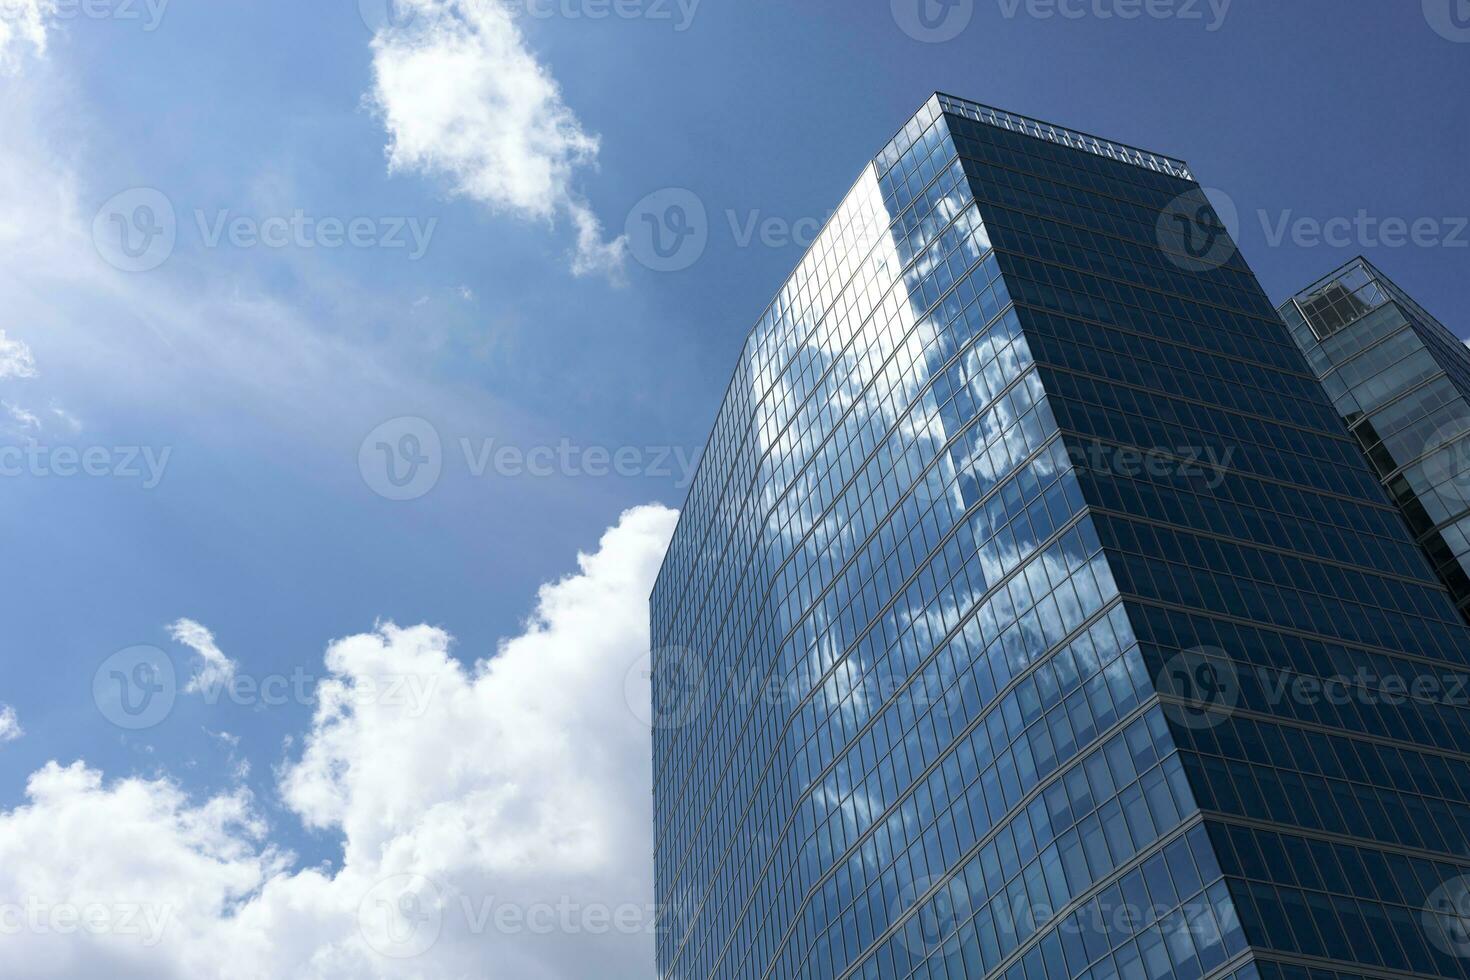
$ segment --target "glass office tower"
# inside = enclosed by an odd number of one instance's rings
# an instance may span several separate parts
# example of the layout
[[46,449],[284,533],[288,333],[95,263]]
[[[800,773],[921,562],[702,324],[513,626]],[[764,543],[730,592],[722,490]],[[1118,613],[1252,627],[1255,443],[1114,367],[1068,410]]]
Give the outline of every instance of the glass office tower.
[[1392,499],[1396,502],[1463,614],[1470,616],[1470,403],[1470,349],[1364,258],[1356,258],[1281,306],[1281,315]]
[[659,975],[672,978],[888,978],[1358,980],[1365,977],[1468,976],[1460,947],[1470,840],[1470,714],[1440,697],[1382,697],[1387,675],[1452,676],[1470,656],[1466,627],[1183,162],[937,94],[872,161],[748,338],[651,600]]

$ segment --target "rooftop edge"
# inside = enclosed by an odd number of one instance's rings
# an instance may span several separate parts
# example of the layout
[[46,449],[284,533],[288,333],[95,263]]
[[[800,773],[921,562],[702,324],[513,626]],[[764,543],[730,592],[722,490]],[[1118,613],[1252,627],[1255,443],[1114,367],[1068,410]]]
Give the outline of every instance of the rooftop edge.
[[[910,119],[904,129],[927,111],[946,112],[1128,164],[1186,180],[1195,181],[1191,168],[1185,161],[1109,139],[941,92],[935,92]],[[903,129],[876,156],[880,161],[904,139]]]

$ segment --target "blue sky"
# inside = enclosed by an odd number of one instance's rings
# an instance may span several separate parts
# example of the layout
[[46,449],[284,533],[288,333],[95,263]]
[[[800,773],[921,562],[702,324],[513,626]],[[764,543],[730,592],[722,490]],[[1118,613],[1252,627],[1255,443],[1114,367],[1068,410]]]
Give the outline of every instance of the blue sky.
[[[340,638],[433,660],[439,633],[373,634],[376,623],[427,624],[455,637],[440,678],[472,688],[503,640],[575,659],[605,648],[616,683],[640,646],[641,603],[671,516],[640,504],[678,505],[747,329],[863,165],[935,89],[1182,157],[1237,207],[1241,248],[1275,299],[1363,252],[1461,334],[1470,237],[1464,163],[1470,153],[1470,6],[1461,0],[1386,3],[1123,0],[930,0],[928,29],[913,0],[795,4],[765,0],[525,0],[514,19],[445,0],[226,3],[8,0],[0,17],[0,446],[91,449],[101,476],[59,476],[65,456],[0,478],[4,703],[24,734],[0,745],[0,830],[48,815],[29,781],[52,761],[85,770],[61,770],[51,804],[120,805],[116,780],[137,777],[178,820],[215,800],[234,800],[257,822],[251,874],[292,873],[326,860],[339,873],[358,817],[310,796],[311,752],[371,759],[361,725],[333,728],[313,697],[211,699],[183,689],[208,664],[244,679],[356,677],[323,661]],[[97,705],[92,678],[111,656],[141,646],[159,649],[178,673],[178,698],[157,726],[128,732]],[[523,874],[526,895],[618,884],[620,896],[646,892],[646,870],[597,853],[553,887]],[[588,681],[587,703],[564,699],[547,731],[597,741],[591,718],[625,693]],[[660,262],[645,216],[664,217],[681,203],[704,244]],[[598,778],[606,791],[646,785],[635,718],[626,750]],[[127,256],[115,220],[169,231],[173,247]],[[589,637],[585,624],[600,602],[634,609],[622,634]],[[430,459],[417,484],[395,488],[383,462]],[[1420,222],[1420,243],[1395,247],[1385,221]],[[570,967],[536,947],[522,966],[555,975]],[[480,773],[485,793],[523,773],[508,764]],[[239,829],[223,833],[210,867],[230,866]],[[640,937],[619,953],[635,964],[651,947]]]

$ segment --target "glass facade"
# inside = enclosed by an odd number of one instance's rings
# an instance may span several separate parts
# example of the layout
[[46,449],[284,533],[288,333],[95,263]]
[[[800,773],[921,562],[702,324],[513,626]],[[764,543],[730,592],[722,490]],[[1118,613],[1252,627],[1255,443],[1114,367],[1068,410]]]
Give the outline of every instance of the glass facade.
[[[651,600],[659,976],[889,978],[1354,980],[1402,974],[1470,976],[1445,939],[1460,925],[1454,883],[1470,869],[1470,715],[1437,701],[1299,698],[1302,677],[1332,678],[1359,665],[1421,673],[1464,668],[1470,636],[1267,299],[1233,247],[1216,251],[1220,226],[1183,162],[937,94],[867,168],[748,338]],[[1206,248],[1168,231],[1180,214],[1211,229]]]
[[1470,618],[1470,349],[1366,260],[1358,257],[1282,306],[1280,313],[1389,494],[1399,506],[1434,567],[1455,598],[1462,613]]

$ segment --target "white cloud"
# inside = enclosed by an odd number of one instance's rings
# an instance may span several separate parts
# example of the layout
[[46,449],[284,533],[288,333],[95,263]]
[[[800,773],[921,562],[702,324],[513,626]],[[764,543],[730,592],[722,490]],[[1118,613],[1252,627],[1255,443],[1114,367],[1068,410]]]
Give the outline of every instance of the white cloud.
[[211,631],[196,621],[184,618],[178,620],[167,627],[173,640],[194,650],[200,661],[194,674],[185,689],[188,694],[217,689],[230,682],[235,676],[237,665],[220,650]]
[[0,401],[0,406],[10,418],[21,430],[38,429],[42,428],[40,420],[34,413],[22,406],[6,401]]
[[207,735],[219,741],[230,748],[237,748],[241,742],[239,736],[226,731],[215,732],[206,728],[204,730]]
[[24,731],[19,722],[15,709],[8,705],[0,704],[0,743],[15,741],[24,735]]
[[[251,796],[241,790],[196,805],[168,780],[130,780],[110,785],[84,765],[48,766],[31,778],[27,804],[0,816],[0,902],[51,908],[140,908],[139,930],[57,935],[37,926],[6,942],[6,977],[73,976],[330,980],[475,976],[483,979],[653,975],[649,732],[629,708],[624,678],[647,650],[647,598],[677,515],[659,506],[632,510],[604,535],[597,553],[579,556],[579,573],[543,587],[524,632],[469,668],[450,654],[451,638],[437,627],[388,627],[330,644],[320,703],[298,760],[282,768],[283,799],[309,825],[341,832],[344,850],[338,869],[289,870],[290,857],[271,847]],[[403,695],[409,679],[434,695],[424,703]],[[162,923],[161,941],[148,946],[148,922]]]
[[[0,327],[0,379],[15,378],[34,378],[37,373],[33,355],[29,347],[23,341],[7,337],[4,329]],[[0,18],[0,26],[5,22]]]
[[5,0],[0,5],[0,74],[13,74],[19,70],[21,60],[27,48],[37,56],[45,54],[47,37],[46,28],[46,18],[55,12],[56,0]]
[[57,403],[52,402],[48,409],[52,415],[73,433],[81,432],[82,427],[81,420]]
[[[26,804],[0,815],[0,900],[14,911],[6,923],[6,974],[14,977],[112,976],[122,978],[175,975],[190,963],[191,953],[178,944],[183,937],[209,934],[225,921],[232,907],[284,869],[287,856],[257,845],[265,831],[244,791],[217,797],[196,808],[172,781],[128,779],[105,787],[101,774],[79,763],[64,768],[53,762],[29,777]],[[62,932],[66,915],[77,917],[84,911],[99,927]]]
[[530,50],[507,5],[466,0],[398,0],[413,10],[407,26],[380,30],[372,41],[375,80],[371,100],[382,116],[389,136],[390,169],[416,171],[448,179],[457,193],[524,218],[547,221],[562,217],[569,219],[577,235],[571,263],[575,274],[601,273],[617,279],[625,263],[626,239],[605,240],[600,222],[572,183],[577,169],[595,164],[600,144],[565,103],[555,79]]

